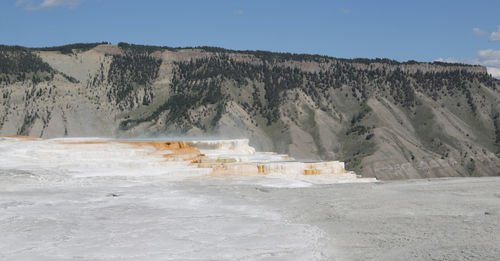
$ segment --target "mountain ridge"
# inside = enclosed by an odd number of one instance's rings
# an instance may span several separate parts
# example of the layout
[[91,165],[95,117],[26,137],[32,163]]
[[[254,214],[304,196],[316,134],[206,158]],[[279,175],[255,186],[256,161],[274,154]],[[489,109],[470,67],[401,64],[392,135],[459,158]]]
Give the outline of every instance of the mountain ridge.
[[287,153],[299,158],[342,160],[359,174],[384,179],[418,178],[452,176],[500,175],[500,135],[498,113],[500,109],[500,82],[489,75],[485,67],[474,65],[393,61],[388,59],[344,59],[325,56],[254,51],[236,51],[213,47],[179,48],[121,44],[94,43],[44,48],[32,48],[0,46],[0,86],[1,90],[0,135],[27,134],[40,137],[71,136],[96,136],[123,137],[177,135],[195,136],[210,135],[232,138],[246,137],[259,149]]

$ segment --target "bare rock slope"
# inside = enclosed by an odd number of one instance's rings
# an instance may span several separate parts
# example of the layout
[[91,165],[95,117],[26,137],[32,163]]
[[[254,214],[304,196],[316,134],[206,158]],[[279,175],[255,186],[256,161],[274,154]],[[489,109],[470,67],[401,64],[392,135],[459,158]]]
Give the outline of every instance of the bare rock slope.
[[211,47],[177,48],[133,45],[122,43],[118,45],[102,44],[79,44],[50,48],[33,49],[0,45],[0,135],[29,135],[39,137],[82,136],[129,137],[202,136],[232,138],[248,138],[256,149],[286,153],[300,159],[333,159],[347,162],[346,168],[364,176],[382,179],[398,179],[431,177],[500,175],[500,82],[489,75],[484,67],[456,64],[407,62],[403,63],[385,59],[340,59],[315,55],[301,55],[255,51],[235,51]]

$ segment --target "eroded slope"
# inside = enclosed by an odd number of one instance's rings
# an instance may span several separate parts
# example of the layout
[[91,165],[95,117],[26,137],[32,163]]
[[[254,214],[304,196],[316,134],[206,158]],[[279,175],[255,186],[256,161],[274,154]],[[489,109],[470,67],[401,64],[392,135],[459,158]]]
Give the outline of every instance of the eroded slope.
[[4,135],[27,134],[40,137],[81,136],[133,137],[142,136],[215,136],[229,138],[249,138],[252,145],[261,150],[276,151],[304,159],[333,159],[345,161],[347,168],[365,176],[375,176],[383,179],[458,176],[499,175],[500,129],[499,125],[500,97],[498,80],[491,78],[483,67],[454,64],[409,62],[401,63],[384,59],[369,60],[365,59],[346,60],[314,55],[296,55],[255,51],[234,51],[217,48],[177,48],[143,46],[124,44],[114,45],[102,44],[93,46],[43,50],[3,47],[2,52],[6,57],[19,57],[30,54],[40,64],[39,68],[1,69],[0,76],[2,89],[0,119],[0,133]]

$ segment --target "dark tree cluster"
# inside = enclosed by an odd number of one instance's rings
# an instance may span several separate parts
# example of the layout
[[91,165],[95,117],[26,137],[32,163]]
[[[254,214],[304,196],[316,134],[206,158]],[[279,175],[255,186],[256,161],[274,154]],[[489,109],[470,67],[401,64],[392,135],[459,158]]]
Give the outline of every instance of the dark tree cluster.
[[161,64],[161,60],[147,55],[137,54],[132,54],[128,55],[115,55],[110,66],[107,79],[111,86],[108,92],[108,99],[110,100],[114,99],[118,104],[127,97],[129,96],[136,86],[144,86],[149,85],[152,81],[158,77],[159,68]]
[[[217,51],[219,54],[205,58],[175,63],[174,76],[172,82],[172,86],[176,99],[166,103],[175,103],[179,101],[183,101],[179,108],[172,110],[174,116],[184,115],[189,109],[199,105],[212,104],[215,100],[221,101],[224,97],[220,89],[223,82],[233,82],[236,88],[246,87],[253,88],[251,105],[246,102],[242,105],[253,115],[260,114],[271,124],[279,120],[279,107],[286,101],[285,92],[293,90],[299,90],[305,93],[323,109],[327,111],[329,107],[320,104],[332,104],[330,92],[346,86],[351,90],[351,95],[358,100],[361,104],[376,91],[397,103],[405,107],[413,107],[416,102],[415,94],[417,90],[437,99],[444,94],[448,95],[463,94],[474,112],[475,106],[470,90],[470,86],[473,81],[478,81],[486,86],[493,86],[495,80],[485,73],[478,73],[462,70],[423,73],[419,71],[412,73],[397,68],[389,70],[384,68],[370,69],[362,69],[354,65],[355,61],[361,63],[375,62],[392,64],[397,62],[384,59],[357,59],[346,62],[329,63],[325,69],[314,72],[309,72],[285,65],[271,56],[280,54],[270,53],[268,58],[261,58],[261,62],[251,62],[237,61],[226,54],[224,49],[207,49],[207,51]],[[263,93],[254,84],[261,83],[263,87]],[[362,129],[357,126],[356,132]],[[266,56],[268,52],[260,54]]]
[[[415,92],[421,92],[436,100],[444,96],[463,96],[473,112],[477,110],[470,86],[494,87],[497,81],[487,74],[467,69],[467,65],[459,64],[451,64],[457,70],[439,70],[440,66],[450,65],[435,63],[436,68],[435,72],[410,71],[404,66],[427,64],[411,61],[402,63],[387,59],[339,59],[316,55],[302,55],[286,53],[276,53],[261,51],[236,51],[213,47],[194,47],[213,54],[205,58],[193,59],[189,61],[175,62],[171,87],[173,92],[172,96],[153,113],[141,119],[129,120],[124,123],[123,127],[140,122],[156,119],[162,112],[168,111],[166,121],[186,121],[196,126],[197,122],[190,122],[189,110],[205,106],[215,107],[218,115],[213,119],[214,123],[222,113],[230,96],[221,86],[228,85],[237,92],[239,88],[250,89],[251,97],[247,97],[241,105],[253,116],[262,116],[269,125],[279,121],[281,106],[289,101],[288,91],[294,92],[297,100],[299,91],[305,93],[320,109],[327,111],[333,109],[333,93],[348,90],[350,96],[360,103],[360,113],[354,116],[351,128],[347,130],[347,134],[367,135],[367,141],[373,137],[370,128],[359,124],[365,113],[366,100],[374,95],[381,95],[397,104],[407,108],[412,108],[417,104]],[[148,85],[156,76],[160,61],[150,56],[153,52],[165,50],[175,51],[184,48],[176,48],[136,45],[119,43],[124,55],[114,57],[108,77],[113,86],[109,96],[115,96],[118,102],[130,95],[135,85]],[[310,61],[318,63],[319,68],[311,71],[301,70],[299,66],[290,63],[290,61]],[[245,54],[253,57],[250,62],[238,59],[233,54]],[[206,125],[199,128],[206,129]]]
[[75,50],[82,51],[86,51],[96,47],[97,46],[103,44],[110,44],[107,42],[98,42],[94,43],[79,43],[71,44],[60,46],[50,47],[30,48],[31,50],[42,51],[57,51],[63,54],[73,54],[74,49]]
[[365,139],[367,140],[371,139],[373,136],[372,129],[371,127],[362,125],[361,122],[372,110],[370,106],[369,107],[365,100],[365,102],[361,103],[359,112],[353,116],[350,122],[350,126],[347,128],[346,135],[363,135],[368,134]]
[[122,42],[120,42],[119,44],[118,42],[118,47],[128,55],[149,55],[157,51],[162,51],[166,50],[175,51],[179,48],[164,47],[158,46],[141,45],[135,44],[130,44]]
[[[52,79],[53,75],[55,72],[52,68],[39,57],[31,52],[27,48],[16,46],[10,46],[0,45],[0,82],[12,83],[18,81],[32,80],[34,82],[38,82]],[[36,73],[45,73],[45,75],[39,75]]]
[[499,112],[495,112],[493,116],[493,121],[495,133],[495,136],[494,141],[497,146],[499,146],[499,154],[500,152],[500,114]]
[[[259,64],[255,64],[235,61],[226,55],[220,55],[188,62],[175,63],[178,67],[173,81],[174,91],[189,89],[190,92],[197,92],[196,85],[191,85],[190,83],[206,79],[211,79],[230,80],[236,83],[237,88],[248,85],[250,81],[263,83],[265,92],[264,97],[267,104],[264,105],[259,102],[256,107],[252,107],[252,110],[260,112],[263,116],[267,118],[269,123],[276,121],[279,117],[279,106],[283,100],[282,93],[284,91],[303,87],[304,74],[301,70],[283,66],[272,66],[265,62]],[[260,101],[260,92],[255,88],[253,97],[254,101]]]

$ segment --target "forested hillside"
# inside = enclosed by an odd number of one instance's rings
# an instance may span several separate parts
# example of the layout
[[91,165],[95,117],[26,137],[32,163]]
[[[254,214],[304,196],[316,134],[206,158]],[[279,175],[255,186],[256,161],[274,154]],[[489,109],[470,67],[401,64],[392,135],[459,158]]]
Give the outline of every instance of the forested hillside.
[[336,159],[345,161],[348,168],[364,176],[375,176],[382,179],[500,175],[500,82],[489,75],[484,67],[459,64],[408,62],[403,63],[386,59],[341,59],[324,56],[254,51],[236,51],[210,47],[180,48],[119,44],[96,43],[32,49],[15,46],[0,46],[0,135],[20,134],[45,137],[66,136],[159,137],[185,136],[206,137],[249,138],[252,145],[260,149],[287,153],[302,159]]

